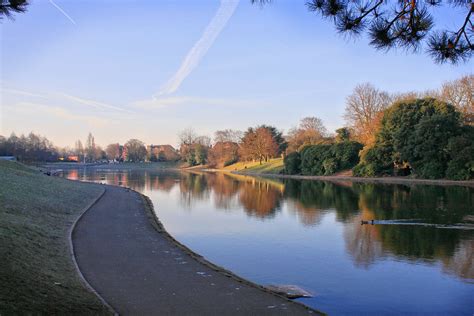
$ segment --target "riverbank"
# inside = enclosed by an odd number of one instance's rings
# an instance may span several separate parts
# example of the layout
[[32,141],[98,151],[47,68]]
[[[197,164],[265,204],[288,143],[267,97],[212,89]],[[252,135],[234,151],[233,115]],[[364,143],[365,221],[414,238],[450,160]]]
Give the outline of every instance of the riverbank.
[[[402,184],[406,185],[415,184],[429,185],[452,186],[465,186],[474,187],[474,180],[464,180],[466,181],[438,179],[434,180],[428,179],[418,179],[403,177],[358,177],[337,175],[335,176],[315,176],[293,175],[276,174],[236,171],[232,171],[231,173],[242,175],[263,177],[287,179],[311,180],[328,181],[336,182],[347,181],[365,183],[388,184]],[[227,170],[214,170],[217,171],[223,171],[228,172]]]
[[23,314],[110,314],[110,312],[80,279],[73,260],[70,245],[70,231],[75,221],[89,205],[95,201],[103,192],[103,186],[70,181],[60,178],[46,176],[36,169],[14,162],[0,160],[0,257],[2,263],[0,267],[0,315]]
[[246,315],[250,314],[267,315],[294,315],[313,314],[318,312],[297,302],[289,300],[241,278],[228,271],[211,263],[178,242],[167,233],[157,218],[150,200],[134,191],[120,187],[106,186],[106,193],[79,221],[73,236],[74,247],[79,267],[88,281],[119,314],[147,314],[182,315],[186,314],[223,315]]

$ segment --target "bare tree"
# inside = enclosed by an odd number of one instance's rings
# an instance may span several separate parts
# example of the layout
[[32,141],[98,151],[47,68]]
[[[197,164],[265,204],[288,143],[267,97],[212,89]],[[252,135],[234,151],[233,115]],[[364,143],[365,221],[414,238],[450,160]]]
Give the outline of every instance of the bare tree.
[[146,157],[147,151],[145,146],[143,142],[137,139],[131,139],[123,146],[126,148],[127,156],[127,160],[133,162],[137,162],[144,161]]
[[106,148],[105,153],[106,151],[106,155],[109,160],[118,160],[120,157],[120,145],[117,143],[112,143],[114,144],[109,144]]
[[327,130],[324,125],[321,119],[316,117],[304,117],[300,122],[299,126],[290,130],[288,134],[288,147],[287,151],[290,152],[298,151],[302,146],[316,144],[322,141],[327,134]]
[[195,131],[191,128],[187,128],[179,133],[178,135],[180,143],[180,145],[190,145],[194,143],[195,143],[197,137],[198,137]]
[[449,103],[456,107],[462,114],[463,119],[465,124],[474,125],[474,75],[470,74],[462,77],[462,78],[443,84],[440,94],[440,98],[444,101]]
[[224,129],[226,130],[219,130],[215,132],[214,141],[215,143],[224,142],[230,142],[239,143],[243,136],[243,132],[241,131],[229,129]]
[[381,117],[382,111],[388,107],[391,103],[392,99],[388,93],[379,90],[369,83],[364,83],[356,86],[352,94],[347,97],[346,102],[346,107],[344,117],[347,123],[353,130],[355,138],[362,143],[367,144],[373,141],[376,130],[378,125],[377,122]]

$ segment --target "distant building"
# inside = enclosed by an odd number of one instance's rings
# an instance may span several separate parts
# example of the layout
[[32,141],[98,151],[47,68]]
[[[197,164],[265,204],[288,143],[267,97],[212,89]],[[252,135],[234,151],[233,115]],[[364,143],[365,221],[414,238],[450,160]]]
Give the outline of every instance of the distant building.
[[79,162],[79,157],[76,155],[70,155],[65,159],[68,161],[75,162]]
[[16,161],[17,160],[15,156],[0,156],[0,160]]
[[174,147],[170,145],[148,145],[147,148],[147,155],[150,161],[176,161],[180,159],[180,155]]

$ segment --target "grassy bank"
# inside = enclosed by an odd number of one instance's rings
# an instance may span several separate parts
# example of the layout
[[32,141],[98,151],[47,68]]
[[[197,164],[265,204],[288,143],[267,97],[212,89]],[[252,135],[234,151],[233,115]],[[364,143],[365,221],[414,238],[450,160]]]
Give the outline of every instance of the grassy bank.
[[262,162],[262,165],[258,162],[238,162],[223,168],[223,170],[228,171],[246,172],[256,174],[278,174],[284,169],[283,158],[274,158],[276,159],[271,159],[267,162]]
[[37,171],[15,162],[0,161],[0,256],[1,260],[0,271],[0,315],[21,314],[104,314],[109,312],[94,294],[88,291],[81,282],[71,258],[69,244],[69,229],[82,210],[103,191],[99,186],[69,181],[59,178],[46,176]]

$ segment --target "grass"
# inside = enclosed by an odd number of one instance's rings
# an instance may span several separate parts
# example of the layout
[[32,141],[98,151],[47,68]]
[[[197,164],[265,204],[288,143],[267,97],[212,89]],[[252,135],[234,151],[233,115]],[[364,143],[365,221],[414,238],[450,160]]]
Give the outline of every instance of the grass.
[[230,171],[234,171],[262,174],[279,174],[283,170],[284,166],[282,158],[274,158],[276,159],[271,159],[267,162],[262,162],[262,165],[258,162],[238,162],[223,168],[223,170]]
[[107,314],[108,310],[101,303],[98,298],[84,287],[76,271],[70,255],[69,242],[69,229],[82,210],[102,192],[100,186],[70,181],[60,178],[46,176],[36,170],[15,162],[0,161],[0,309],[0,315],[21,314]]

